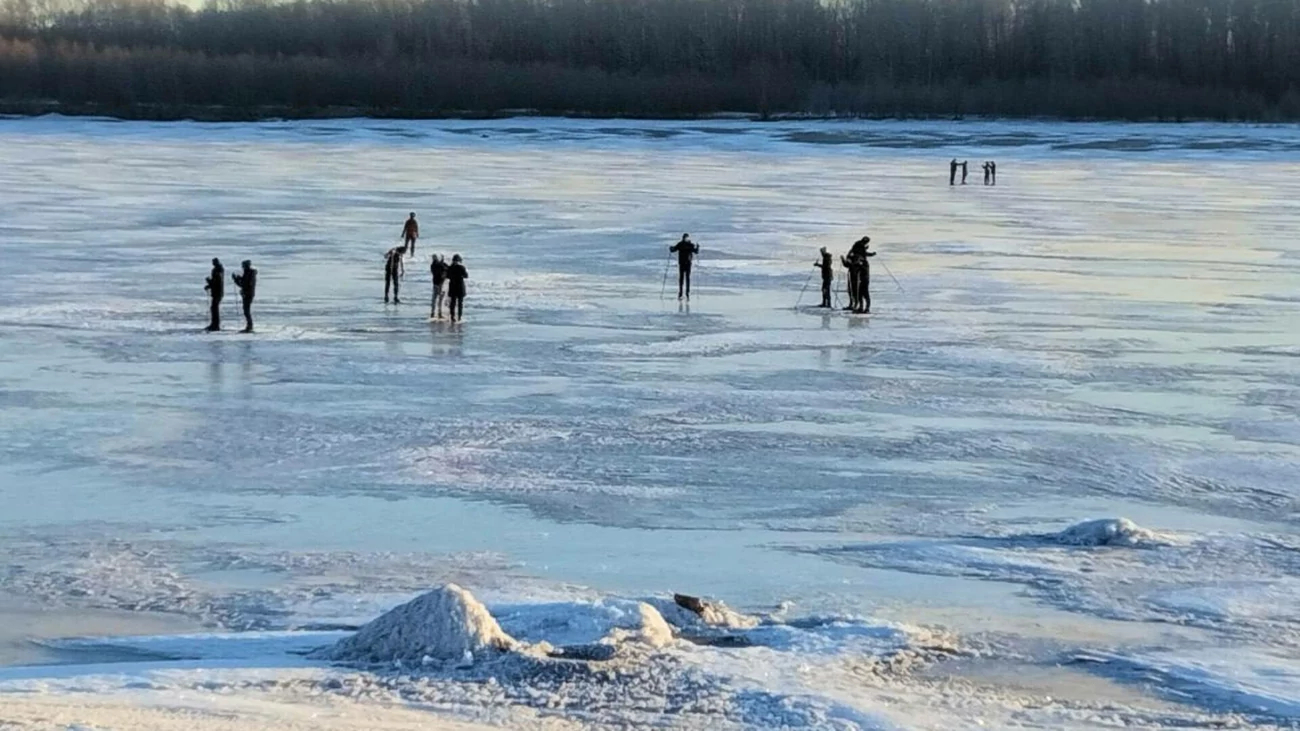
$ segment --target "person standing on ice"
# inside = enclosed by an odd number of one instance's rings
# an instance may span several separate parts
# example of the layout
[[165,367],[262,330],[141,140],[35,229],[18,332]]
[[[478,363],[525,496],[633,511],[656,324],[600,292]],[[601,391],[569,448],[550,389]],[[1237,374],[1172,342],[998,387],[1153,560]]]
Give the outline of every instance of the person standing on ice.
[[224,296],[224,268],[218,258],[212,258],[212,271],[206,280],[205,289],[210,295],[210,323],[205,330],[209,332],[220,331],[220,305]]
[[430,319],[442,319],[442,306],[444,298],[444,284],[447,277],[448,265],[440,255],[435,254],[432,259],[430,269],[433,287]]
[[995,161],[989,161],[990,170],[991,176],[991,185],[996,186],[996,181],[997,167]]
[[451,265],[447,268],[447,291],[449,316],[452,322],[457,322],[463,320],[463,302],[466,295],[466,281],[468,277],[467,268],[463,265],[461,255],[454,254]]
[[869,258],[875,256],[877,252],[872,252],[867,249],[870,242],[869,236],[864,236],[853,244],[848,257],[857,264],[855,273],[857,301],[854,305],[854,312],[860,314],[870,314],[871,300],[869,291],[870,281],[870,267]]
[[968,174],[968,161],[963,161],[961,164],[961,184],[965,186]]
[[244,260],[241,264],[242,269],[241,273],[232,274],[232,280],[240,290],[243,312],[247,326],[240,332],[247,333],[253,333],[253,321],[251,313],[251,306],[255,297],[257,280],[257,270],[252,268],[251,260]]
[[846,286],[848,301],[847,305],[842,309],[845,311],[852,311],[857,309],[858,301],[858,263],[851,250],[848,255],[840,257],[842,265],[845,271]]
[[955,185],[957,171],[958,167],[958,163],[954,157],[950,163],[950,186]]
[[414,257],[416,240],[419,238],[419,226],[416,220],[416,214],[412,211],[404,224],[402,234],[405,247],[409,250],[410,257]]
[[813,265],[821,270],[822,284],[822,302],[819,307],[826,308],[831,308],[831,290],[834,278],[833,263],[832,256],[825,246],[820,249],[821,257],[820,261]]
[[990,185],[991,173],[991,162],[986,161],[982,164],[983,176],[983,184],[986,186]]
[[386,305],[389,301],[390,288],[392,293],[392,297],[395,304],[400,304],[399,293],[400,279],[404,274],[404,267],[402,258],[406,251],[405,245],[389,249],[385,256],[385,286],[384,301]]
[[690,288],[691,272],[694,256],[699,253],[700,247],[691,241],[687,232],[677,244],[670,246],[670,253],[678,253],[679,275],[679,295],[677,299],[690,298]]

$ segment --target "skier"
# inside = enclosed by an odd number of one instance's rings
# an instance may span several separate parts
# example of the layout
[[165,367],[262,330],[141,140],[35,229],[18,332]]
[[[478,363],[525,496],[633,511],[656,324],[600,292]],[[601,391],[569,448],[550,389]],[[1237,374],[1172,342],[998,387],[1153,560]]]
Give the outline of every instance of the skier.
[[430,319],[442,319],[442,306],[444,298],[444,284],[447,277],[448,265],[442,257],[434,254],[430,268],[433,285]]
[[869,259],[877,254],[867,250],[870,240],[869,236],[865,236],[855,242],[850,251],[850,259],[857,261],[856,286],[858,298],[857,306],[853,311],[860,314],[866,314],[870,312],[871,301],[869,289],[870,283],[870,266]]
[[447,291],[449,315],[452,322],[462,321],[463,317],[463,301],[466,295],[466,281],[468,274],[467,270],[463,264],[461,255],[454,254],[451,265],[447,268]]
[[206,278],[205,291],[210,292],[210,323],[206,329],[209,332],[220,331],[220,305],[224,296],[224,268],[218,258],[213,258],[211,274]]
[[405,245],[408,249],[411,257],[414,257],[416,240],[419,238],[419,226],[416,220],[416,214],[411,212],[403,227],[402,235]]
[[384,303],[388,304],[390,287],[392,294],[394,304],[400,304],[399,291],[400,279],[404,274],[404,267],[402,259],[407,247],[403,245],[389,250],[385,255],[385,286]]
[[241,263],[242,269],[241,273],[232,274],[232,279],[236,286],[240,289],[243,311],[246,323],[246,327],[240,332],[247,333],[253,333],[253,321],[251,313],[251,306],[255,296],[257,280],[257,270],[252,267],[250,260],[245,260]]
[[821,269],[822,283],[822,302],[819,307],[826,308],[832,307],[831,298],[831,290],[834,278],[833,263],[832,256],[825,246],[820,249],[821,257],[819,262],[814,263],[814,266]]
[[679,274],[679,299],[690,297],[690,282],[693,257],[699,253],[700,247],[691,241],[688,234],[683,234],[681,240],[676,244],[670,247],[670,252],[678,254]]

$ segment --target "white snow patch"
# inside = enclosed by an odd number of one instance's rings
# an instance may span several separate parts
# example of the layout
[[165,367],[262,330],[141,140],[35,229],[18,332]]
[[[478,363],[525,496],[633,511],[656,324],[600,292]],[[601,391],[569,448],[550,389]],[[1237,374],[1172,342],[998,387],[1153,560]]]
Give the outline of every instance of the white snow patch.
[[1085,521],[1076,524],[1055,535],[1055,541],[1062,544],[1076,546],[1139,546],[1159,544],[1165,541],[1156,533],[1140,527],[1129,519],[1121,517]]
[[1282,657],[1257,648],[1235,647],[1227,653],[1223,648],[1183,649],[1176,651],[1127,654],[1102,653],[1082,656],[1084,660],[1136,669],[1147,675],[1154,673],[1164,677],[1176,692],[1194,697],[1200,704],[1218,708],[1224,707],[1290,718],[1300,718],[1300,663],[1293,657]]

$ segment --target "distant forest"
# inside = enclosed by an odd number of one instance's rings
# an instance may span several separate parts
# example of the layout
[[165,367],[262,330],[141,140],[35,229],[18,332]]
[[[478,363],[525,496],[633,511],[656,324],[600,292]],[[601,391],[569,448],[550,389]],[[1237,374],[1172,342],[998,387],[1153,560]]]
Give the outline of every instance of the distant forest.
[[211,0],[200,8],[149,0],[0,0],[0,110],[19,113],[57,110],[149,118],[241,118],[358,115],[415,117],[531,110],[538,113],[675,117],[722,113],[948,117],[974,115],[1133,119],[1300,120],[1300,0],[291,0]]

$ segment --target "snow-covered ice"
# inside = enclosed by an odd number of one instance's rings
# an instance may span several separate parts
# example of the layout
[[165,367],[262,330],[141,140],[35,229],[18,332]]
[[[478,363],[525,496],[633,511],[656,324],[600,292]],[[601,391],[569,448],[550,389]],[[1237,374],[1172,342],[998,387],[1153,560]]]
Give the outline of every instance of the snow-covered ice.
[[[799,121],[331,120],[250,124],[143,123],[53,118],[0,120],[0,713],[0,726],[151,728],[418,728],[422,720],[512,727],[1099,728],[1295,727],[1300,636],[1300,382],[1296,370],[1300,324],[1300,131],[1293,126]],[[517,642],[573,651],[478,657],[411,667],[431,646],[406,637],[391,648],[407,672],[329,663],[307,655],[446,583],[464,587]],[[840,251],[865,232],[874,240],[872,316],[816,311],[815,283],[800,297],[819,247]],[[257,335],[204,334],[203,279],[211,256],[258,265]],[[464,326],[427,321],[429,253],[462,253],[472,274]],[[424,230],[397,307],[382,304],[382,256],[413,209]],[[691,301],[677,302],[667,246],[687,230],[702,245]],[[998,186],[947,185],[947,159],[998,160]],[[672,602],[673,591],[701,595],[733,607],[708,622]]]

